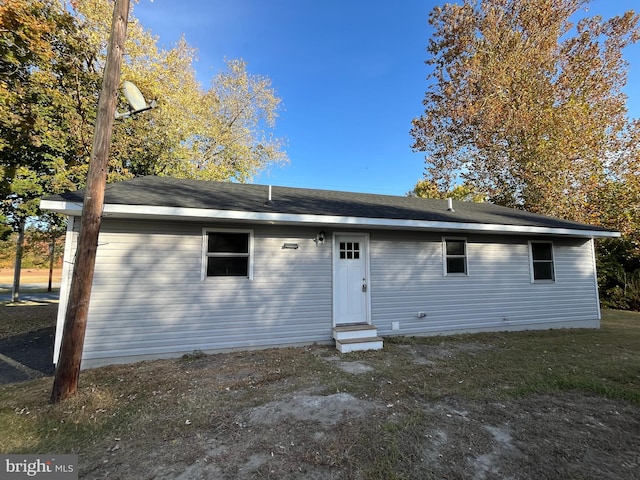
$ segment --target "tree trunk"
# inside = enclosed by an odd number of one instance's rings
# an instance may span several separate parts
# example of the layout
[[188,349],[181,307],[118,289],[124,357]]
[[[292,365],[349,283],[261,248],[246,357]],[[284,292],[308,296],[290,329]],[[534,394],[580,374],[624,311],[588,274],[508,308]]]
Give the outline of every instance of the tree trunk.
[[87,319],[104,198],[109,151],[114,120],[122,59],[129,9],[129,0],[115,0],[112,27],[99,102],[88,174],[83,204],[76,256],[70,288],[59,357],[50,402],[57,403],[77,393],[78,384]]
[[12,302],[17,302],[19,298],[21,269],[24,247],[24,243],[25,219],[20,219],[18,226],[19,229],[16,246],[16,253],[14,267],[14,273],[12,289]]

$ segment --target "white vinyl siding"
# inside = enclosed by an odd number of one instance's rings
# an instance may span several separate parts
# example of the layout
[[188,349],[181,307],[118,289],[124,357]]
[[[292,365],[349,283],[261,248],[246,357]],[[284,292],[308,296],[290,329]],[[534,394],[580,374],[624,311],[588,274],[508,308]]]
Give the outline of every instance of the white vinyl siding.
[[[318,229],[254,227],[254,245],[253,282],[241,277],[211,278],[201,281],[203,229],[216,229],[215,225],[192,224],[185,222],[163,223],[104,219],[101,231],[84,347],[83,368],[147,358],[176,356],[197,350],[205,351],[330,342],[332,325],[332,289],[331,244],[317,246],[314,240]],[[299,249],[282,249],[283,243],[298,243]]]
[[[564,239],[554,240],[556,282],[531,283],[528,239],[524,237],[505,237],[477,235],[467,237],[467,256],[473,259],[473,277],[451,276],[444,280],[442,276],[442,248],[441,237],[434,234],[407,232],[401,235],[389,232],[378,232],[371,235],[371,277],[372,323],[377,326],[381,335],[406,335],[572,327],[597,327],[599,323],[599,307],[592,252],[592,243],[587,239]],[[394,322],[399,326],[399,330],[391,330]],[[427,315],[420,319],[417,312],[423,312]]]
[[[319,228],[295,226],[238,225],[240,230],[253,231],[253,281],[243,277],[203,278],[203,231],[232,228],[228,224],[104,219],[101,231],[84,347],[82,368],[160,357],[174,357],[197,350],[216,351],[331,342],[333,315],[332,242],[315,243]],[[599,315],[593,243],[587,239],[553,237],[554,282],[531,282],[530,246],[528,237],[473,234],[466,237],[466,255],[472,275],[443,275],[443,234],[405,231],[371,231],[369,237],[371,320],[381,335],[445,334],[462,332],[599,326]],[[56,338],[56,353],[59,346],[78,226],[68,233]],[[282,248],[286,244],[295,244],[298,248]],[[339,229],[327,235],[340,235]]]

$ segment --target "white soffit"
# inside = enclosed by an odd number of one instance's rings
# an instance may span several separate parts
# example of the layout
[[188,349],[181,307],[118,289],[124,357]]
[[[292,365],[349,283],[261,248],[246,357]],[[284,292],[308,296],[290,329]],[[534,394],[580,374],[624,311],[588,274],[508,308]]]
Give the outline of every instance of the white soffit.
[[[521,225],[448,222],[383,218],[376,218],[284,213],[202,209],[178,207],[106,204],[103,209],[103,216],[115,218],[131,218],[191,220],[241,221],[253,223],[282,224],[307,224],[333,226],[358,226],[382,229],[386,228],[414,230],[459,231],[490,233],[534,234],[560,235],[578,237],[620,237],[620,232]],[[80,216],[83,204],[62,201],[41,200],[40,208],[71,216]]]

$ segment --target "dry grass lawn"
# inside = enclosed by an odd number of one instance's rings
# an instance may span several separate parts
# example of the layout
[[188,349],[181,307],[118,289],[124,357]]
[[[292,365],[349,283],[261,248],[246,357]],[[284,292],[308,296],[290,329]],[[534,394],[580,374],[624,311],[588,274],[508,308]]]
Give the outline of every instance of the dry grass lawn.
[[[253,479],[445,479],[640,479],[640,314],[607,311],[600,330],[563,330],[418,338],[388,338],[382,351],[340,355],[334,348],[317,346],[207,355],[194,354],[185,358],[99,368],[82,372],[79,395],[56,406],[47,404],[53,380],[47,378],[0,386],[0,451],[7,453],[79,453],[81,478],[103,479]],[[9,326],[18,308],[0,307],[0,322],[5,336],[22,329]],[[31,310],[20,319],[53,313],[46,307],[23,307]]]

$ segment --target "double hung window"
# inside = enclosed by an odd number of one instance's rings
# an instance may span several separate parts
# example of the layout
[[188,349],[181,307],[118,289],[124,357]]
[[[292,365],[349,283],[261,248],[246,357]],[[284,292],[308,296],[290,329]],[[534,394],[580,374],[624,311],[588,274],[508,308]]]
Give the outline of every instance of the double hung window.
[[530,241],[531,275],[532,282],[542,280],[554,281],[555,277],[553,251],[553,246],[552,242],[546,241]]
[[207,277],[239,277],[252,278],[252,258],[253,236],[251,231],[222,230],[204,230],[203,263],[203,279]]
[[467,244],[466,239],[454,238],[443,238],[444,275],[468,275],[467,252]]

